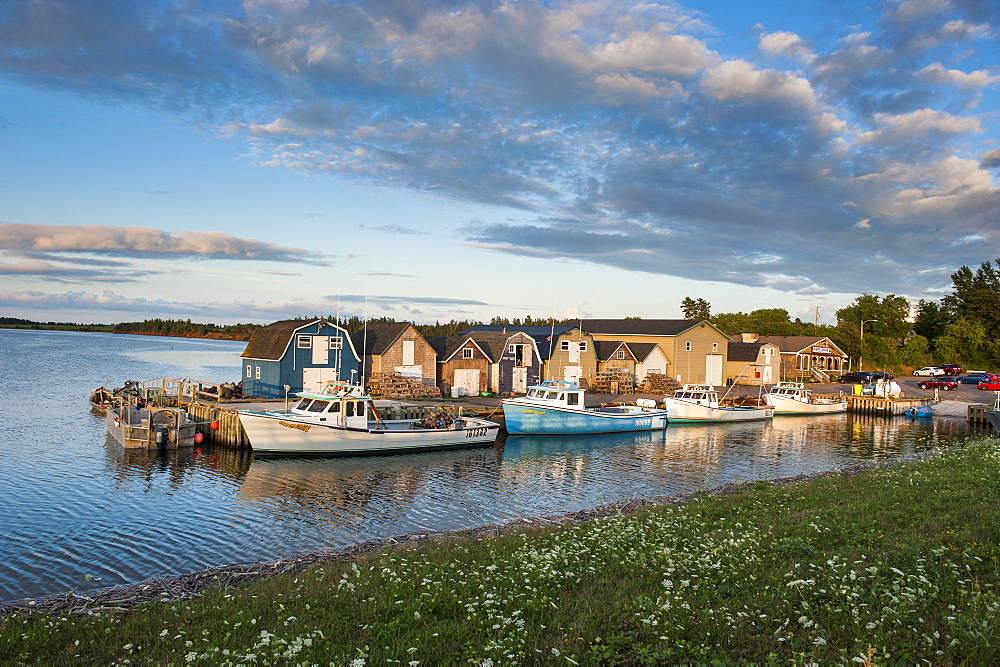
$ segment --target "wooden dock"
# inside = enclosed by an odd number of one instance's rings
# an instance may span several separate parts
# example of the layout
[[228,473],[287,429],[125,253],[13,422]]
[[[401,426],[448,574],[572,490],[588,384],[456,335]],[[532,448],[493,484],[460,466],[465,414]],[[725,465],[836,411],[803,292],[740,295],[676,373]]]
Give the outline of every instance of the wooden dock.
[[992,409],[992,407],[984,404],[970,404],[968,408],[968,422],[971,424],[977,424],[991,426],[986,414],[987,411]]
[[849,413],[892,417],[890,416],[902,415],[911,408],[918,408],[931,405],[936,401],[932,398],[888,398],[866,395],[847,395],[848,409]]

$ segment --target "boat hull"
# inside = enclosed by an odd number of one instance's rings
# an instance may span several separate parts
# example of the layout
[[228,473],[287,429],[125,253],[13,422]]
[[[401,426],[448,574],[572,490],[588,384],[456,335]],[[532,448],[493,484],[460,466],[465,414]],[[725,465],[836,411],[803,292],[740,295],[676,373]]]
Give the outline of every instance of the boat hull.
[[769,419],[774,416],[774,406],[752,407],[717,407],[677,401],[667,398],[664,403],[672,423],[703,422],[749,421]]
[[826,401],[806,402],[792,398],[770,395],[768,399],[774,407],[774,415],[807,415],[826,414],[846,412],[847,408],[847,401]]
[[522,435],[580,435],[584,434],[660,430],[665,429],[668,424],[668,412],[664,410],[652,410],[629,406],[622,406],[621,412],[566,408],[540,405],[514,399],[503,401],[505,423],[508,433]]
[[308,423],[284,412],[240,411],[239,419],[255,453],[268,454],[341,455],[367,455],[491,445],[495,442],[499,428],[498,424],[481,419],[465,418],[461,429],[424,429],[412,428],[412,420],[382,421],[382,428],[351,428],[318,423]]

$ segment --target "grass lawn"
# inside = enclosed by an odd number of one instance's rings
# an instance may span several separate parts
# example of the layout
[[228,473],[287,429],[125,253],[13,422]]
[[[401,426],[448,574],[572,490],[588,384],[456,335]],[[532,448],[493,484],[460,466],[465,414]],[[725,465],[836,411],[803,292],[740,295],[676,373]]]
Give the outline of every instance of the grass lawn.
[[756,482],[737,495],[703,495],[682,506],[645,508],[634,514],[477,540],[451,538],[402,547],[347,563],[327,562],[307,570],[209,593],[193,599],[151,604],[123,613],[76,616],[19,613],[0,620],[0,663],[186,664],[487,665],[530,664],[670,664],[682,662],[957,663],[1000,663],[1000,602],[996,590],[1000,540],[1000,440],[990,439],[895,467],[852,475],[833,475],[783,487]]

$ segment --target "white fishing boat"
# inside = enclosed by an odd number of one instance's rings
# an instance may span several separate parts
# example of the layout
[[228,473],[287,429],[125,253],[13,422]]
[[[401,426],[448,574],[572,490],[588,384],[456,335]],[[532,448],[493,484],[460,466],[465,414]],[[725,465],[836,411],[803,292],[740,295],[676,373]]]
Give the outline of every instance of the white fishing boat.
[[587,408],[584,404],[584,391],[575,383],[565,381],[545,380],[541,384],[529,387],[525,396],[502,400],[507,431],[512,434],[587,434],[654,430],[667,428],[668,411],[656,408],[656,402],[650,399],[639,399],[633,404],[615,405]]
[[238,416],[254,452],[266,454],[288,454],[361,455],[487,445],[494,443],[500,424],[479,418],[455,417],[443,412],[421,420],[385,420],[381,418],[372,399],[363,395],[359,387],[340,381],[328,383],[322,391],[297,393],[297,403],[289,409],[266,411],[247,410],[239,411]]
[[707,422],[760,420],[773,418],[774,406],[769,404],[757,405],[722,405],[717,392],[712,385],[692,384],[685,384],[671,396],[665,396],[663,404],[669,415],[669,419],[672,423],[685,422]]
[[846,412],[847,404],[846,398],[842,397],[836,398],[816,397],[800,382],[788,382],[782,381],[767,389],[766,396],[769,403],[774,406],[774,415],[801,415],[824,414]]

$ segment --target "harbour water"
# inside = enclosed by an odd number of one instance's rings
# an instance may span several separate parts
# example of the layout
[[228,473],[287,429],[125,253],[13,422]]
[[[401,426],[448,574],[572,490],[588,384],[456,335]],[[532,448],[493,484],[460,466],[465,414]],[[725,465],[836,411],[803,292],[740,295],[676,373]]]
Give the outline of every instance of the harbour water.
[[968,438],[990,433],[967,426],[963,419],[852,418],[844,415],[776,418],[770,422],[672,426],[661,432],[577,437],[512,436],[496,447],[382,457],[321,459],[254,459],[252,453],[200,446],[164,454],[123,449],[106,437],[103,419],[89,412],[87,396],[110,376],[109,387],[120,386],[126,379],[189,378],[211,382],[237,381],[244,343],[92,333],[0,330],[0,486],[4,493],[0,526],[0,601],[86,590],[240,562],[267,561],[302,553],[418,531],[442,531],[580,509],[625,499],[687,492],[728,483],[834,469],[862,460],[891,458],[937,447],[959,446]]

